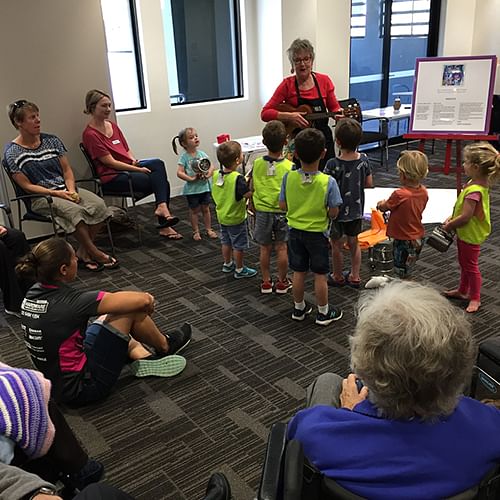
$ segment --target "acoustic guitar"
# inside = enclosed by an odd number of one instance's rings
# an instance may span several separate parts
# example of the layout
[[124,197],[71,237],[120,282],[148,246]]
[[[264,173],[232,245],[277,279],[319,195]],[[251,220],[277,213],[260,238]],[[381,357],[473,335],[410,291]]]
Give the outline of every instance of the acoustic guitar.
[[[297,107],[294,107],[288,104],[284,103],[279,105],[275,108],[280,112],[295,112],[304,113],[303,117],[309,122],[311,127],[314,127],[314,121],[328,118],[332,118],[336,119],[346,117],[354,118],[359,120],[360,113],[359,106],[355,108],[351,106],[349,108],[345,108],[341,111],[333,112],[314,112],[312,108],[307,104],[303,104]],[[287,135],[293,135],[293,133],[298,127],[293,123],[282,119],[286,129]]]

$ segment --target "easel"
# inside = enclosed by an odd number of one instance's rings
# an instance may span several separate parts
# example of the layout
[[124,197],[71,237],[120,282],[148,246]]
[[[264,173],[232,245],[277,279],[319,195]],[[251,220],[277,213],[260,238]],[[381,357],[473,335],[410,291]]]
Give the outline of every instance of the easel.
[[[448,134],[438,133],[406,133],[403,137],[408,140],[419,140],[419,150],[424,153],[425,143],[426,140],[446,140],[445,158],[443,167],[429,167],[429,171],[434,172],[441,172],[447,175],[451,172],[456,174],[456,183],[457,195],[462,190],[462,141],[488,141],[499,140],[497,135],[477,133],[452,133]],[[455,140],[456,151],[455,155],[456,161],[454,168],[451,164],[452,146]]]

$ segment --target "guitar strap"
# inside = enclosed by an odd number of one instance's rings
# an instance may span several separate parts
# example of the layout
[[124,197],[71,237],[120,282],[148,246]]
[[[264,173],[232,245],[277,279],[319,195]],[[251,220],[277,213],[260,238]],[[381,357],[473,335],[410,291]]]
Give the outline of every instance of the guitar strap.
[[[314,73],[311,73],[313,78],[318,97],[311,99],[302,98],[296,77],[295,80],[295,86],[297,94],[298,106],[305,104],[309,105],[312,108],[313,112],[327,112],[326,104],[322,96],[318,82]],[[327,153],[324,159],[320,164],[320,171],[324,168],[325,161],[335,156],[333,136],[332,131],[328,124],[328,118],[324,119],[314,120],[313,127],[323,132],[325,137]]]

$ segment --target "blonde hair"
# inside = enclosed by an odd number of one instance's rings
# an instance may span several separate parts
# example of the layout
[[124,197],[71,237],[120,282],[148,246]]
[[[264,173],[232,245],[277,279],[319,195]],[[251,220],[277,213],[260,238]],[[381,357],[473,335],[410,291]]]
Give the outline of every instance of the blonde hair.
[[96,89],[91,89],[93,90],[88,91],[85,98],[85,105],[84,114],[92,114],[95,110],[97,104],[104,96],[111,100],[110,96],[104,92]]
[[428,175],[428,159],[426,155],[419,151],[413,151],[406,150],[401,152],[400,156],[397,162],[397,170],[401,173],[410,181],[421,181]]
[[491,185],[498,181],[500,177],[500,154],[490,143],[484,142],[480,142],[467,145],[464,150],[464,159],[474,165],[478,166],[482,175],[488,179],[488,183]]

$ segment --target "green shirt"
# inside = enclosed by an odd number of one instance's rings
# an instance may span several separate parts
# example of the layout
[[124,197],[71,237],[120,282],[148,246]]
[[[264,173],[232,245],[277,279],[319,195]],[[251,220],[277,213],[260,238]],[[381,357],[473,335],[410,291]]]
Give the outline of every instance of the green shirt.
[[275,212],[284,213],[279,207],[279,197],[283,176],[292,169],[293,163],[287,159],[282,159],[278,161],[273,160],[267,156],[265,156],[255,160],[252,171],[253,189],[254,187],[253,200],[254,207],[257,211],[268,212]]
[[236,185],[237,179],[241,174],[235,171],[228,173],[224,173],[223,177],[224,181],[222,186],[216,185],[221,174],[220,170],[216,170],[213,175],[212,196],[216,205],[216,211],[219,223],[228,226],[240,224],[245,220],[247,215],[246,210],[246,198],[236,201]]
[[293,228],[305,231],[314,232],[323,232],[327,230],[329,222],[328,209],[326,205],[328,186],[330,177],[321,172],[308,176],[310,182],[303,182],[303,178],[301,172],[297,171],[290,171],[287,176],[285,190],[286,196],[288,225]]
[[485,218],[481,219],[474,214],[468,222],[463,226],[456,229],[457,236],[463,241],[470,244],[480,244],[485,241],[491,232],[490,209],[489,188],[478,184],[467,184],[461,192],[458,197],[453,210],[453,219],[462,213],[465,199],[468,194],[475,192],[481,192],[482,212]]

